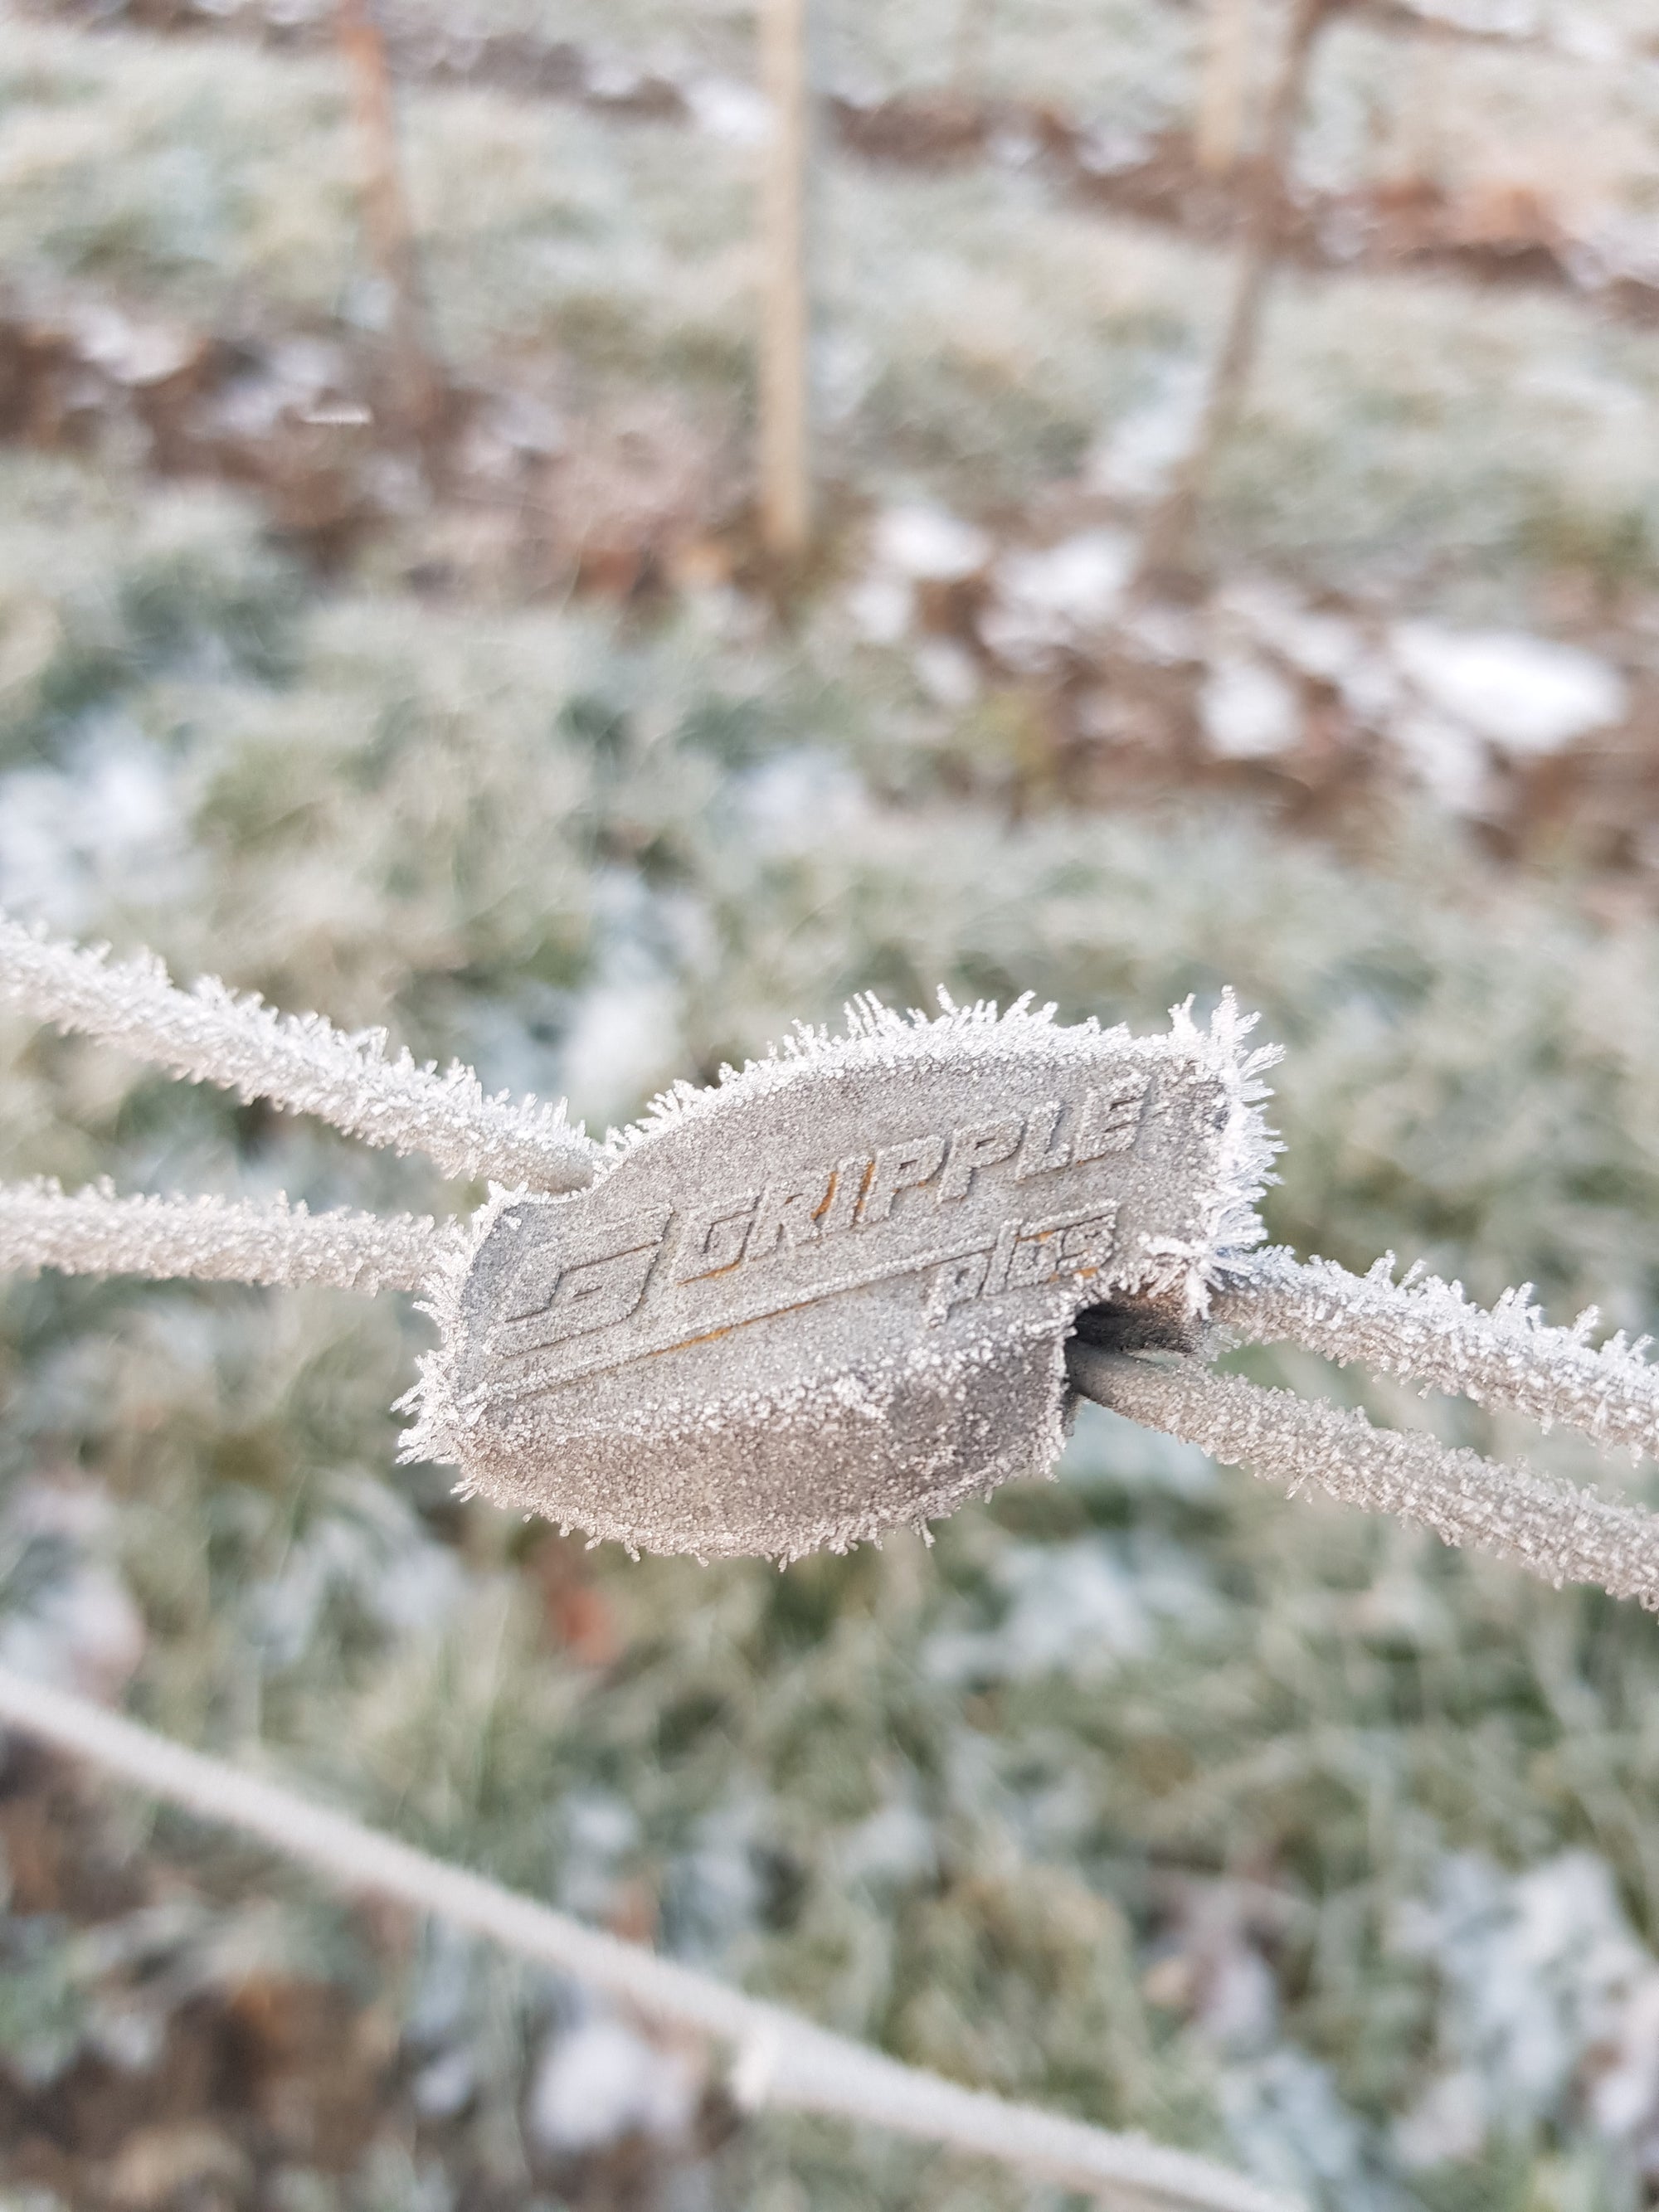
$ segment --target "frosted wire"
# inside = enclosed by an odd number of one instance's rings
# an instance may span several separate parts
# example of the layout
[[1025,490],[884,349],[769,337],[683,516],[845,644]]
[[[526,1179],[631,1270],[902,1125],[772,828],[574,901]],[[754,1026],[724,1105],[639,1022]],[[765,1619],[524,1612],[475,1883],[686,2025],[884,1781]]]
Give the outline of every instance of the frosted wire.
[[1117,1354],[1073,1341],[1066,1349],[1071,1378],[1083,1394],[1133,1419],[1194,1443],[1225,1464],[1242,1465],[1294,1496],[1311,1483],[1344,1503],[1400,1516],[1428,1528],[1449,1544],[1485,1551],[1516,1563],[1553,1584],[1588,1583],[1659,1611],[1659,1517],[1523,1469],[1504,1467],[1468,1450],[1448,1449],[1426,1435],[1378,1430],[1363,1414],[1212,1372],[1190,1359],[1154,1359]]
[[33,1273],[45,1267],[73,1273],[198,1279],[273,1285],[322,1284],[370,1294],[383,1289],[420,1289],[450,1238],[429,1217],[378,1216],[342,1209],[316,1216],[282,1198],[263,1204],[216,1199],[118,1198],[106,1184],[65,1194],[55,1182],[0,1187],[0,1273]]
[[216,1759],[203,1756],[77,1696],[0,1668],[0,1720],[204,1819],[232,1826],[315,1869],[349,1890],[371,1892],[450,1922],[603,1990],[659,2023],[702,2032],[738,2049],[737,2087],[751,2100],[841,2117],[981,2154],[1138,2212],[1294,2212],[1291,2200],[1208,2160],[970,2090],[896,2061],[635,1945],[613,1937]]
[[1303,1264],[1282,1247],[1253,1255],[1212,1300],[1212,1317],[1237,1336],[1252,1341],[1293,1340],[1317,1352],[1523,1413],[1547,1428],[1558,1420],[1605,1443],[1659,1455],[1659,1371],[1620,1336],[1597,1351],[1585,1339],[1594,1310],[1571,1329],[1549,1326],[1529,1302],[1528,1288],[1506,1292],[1490,1313],[1467,1301],[1459,1285],[1427,1276],[1392,1282],[1392,1259],[1383,1259],[1362,1278],[1322,1259]]
[[472,1071],[453,1063],[444,1075],[416,1064],[406,1050],[389,1059],[383,1031],[343,1034],[319,1015],[284,1016],[207,976],[187,992],[173,988],[161,961],[148,954],[113,965],[102,952],[54,943],[0,914],[0,998],[40,1019],[117,1044],[174,1073],[317,1116],[372,1144],[426,1155],[448,1176],[493,1179],[511,1187],[562,1192],[591,1182],[600,1149],[566,1120],[563,1107],[485,1095]]

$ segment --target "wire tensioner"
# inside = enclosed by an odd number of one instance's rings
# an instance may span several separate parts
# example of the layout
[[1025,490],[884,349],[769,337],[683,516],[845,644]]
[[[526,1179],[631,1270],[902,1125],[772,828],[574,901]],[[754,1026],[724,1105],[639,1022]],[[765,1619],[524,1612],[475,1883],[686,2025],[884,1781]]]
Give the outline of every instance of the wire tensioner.
[[1364,1277],[1264,1249],[1256,1209],[1275,1148],[1261,1116],[1268,1066],[1229,994],[1202,1028],[1181,1007],[1161,1036],[1054,1022],[1052,1009],[943,1006],[936,1018],[856,1000],[841,1035],[806,1029],[708,1089],[678,1084],[635,1125],[597,1145],[553,1108],[484,1096],[471,1072],[388,1056],[381,1033],[344,1036],[319,1017],[284,1018],[207,978],[186,994],[149,957],[115,965],[0,919],[0,1000],[140,1053],[179,1073],[265,1098],[490,1185],[481,1207],[449,1223],[246,1202],[128,1198],[40,1183],[0,1188],[0,1267],[419,1290],[440,1333],[406,1403],[416,1414],[404,1455],[453,1462],[464,1490],[638,1549],[788,1559],[927,1522],[1010,1479],[1052,1472],[1080,1395],[1194,1442],[1294,1492],[1310,1485],[1513,1559],[1553,1582],[1587,1581],[1659,1607],[1659,1520],[1620,1502],[1208,1368],[1229,1341],[1285,1340],[1644,1453],[1659,1447],[1659,1376],[1636,1345],[1590,1343],[1595,1315],[1553,1328],[1517,1291],[1487,1313],[1431,1276],[1394,1280],[1391,1255]]

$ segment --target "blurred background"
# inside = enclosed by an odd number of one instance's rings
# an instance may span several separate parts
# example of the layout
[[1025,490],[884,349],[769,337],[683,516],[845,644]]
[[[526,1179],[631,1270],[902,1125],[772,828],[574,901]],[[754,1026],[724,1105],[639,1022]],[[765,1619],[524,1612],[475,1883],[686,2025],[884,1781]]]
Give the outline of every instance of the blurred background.
[[[599,1130],[865,990],[928,1005],[935,986],[1149,1025],[1231,982],[1281,1043],[1273,1237],[1363,1268],[1382,1252],[1639,1334],[1659,1289],[1659,33],[1638,0],[989,0],[813,1],[810,17],[687,0],[13,0],[0,16],[0,906],[477,1065],[488,1086],[562,1094]],[[443,1469],[396,1467],[398,1397],[429,1328],[408,1299],[46,1278],[0,1288],[0,1656],[957,2079],[1211,2151],[1349,2212],[1629,2212],[1659,2201],[1659,1656],[1651,1620],[1340,1510],[1283,1498],[1089,1408],[1055,1483],[1012,1486],[919,1540],[775,1568],[629,1559],[454,1499]],[[11,1741],[0,1771],[0,2203],[6,2212],[1001,2212],[1063,2201],[966,2160],[738,2106],[708,2057],[442,1929],[363,1906]],[[447,1212],[482,1194],[7,1017],[0,1021],[0,1173]],[[1249,1371],[1641,1495],[1582,1445],[1289,1354],[1252,1353]]]

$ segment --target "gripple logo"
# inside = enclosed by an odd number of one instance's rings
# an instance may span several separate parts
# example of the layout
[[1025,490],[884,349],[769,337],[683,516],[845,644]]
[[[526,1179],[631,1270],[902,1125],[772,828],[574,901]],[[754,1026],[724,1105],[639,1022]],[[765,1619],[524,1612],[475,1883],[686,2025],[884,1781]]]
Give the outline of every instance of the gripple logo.
[[1233,1097],[1224,1053],[1189,1027],[1158,1038],[1058,1025],[1018,1011],[914,1022],[871,1016],[866,1026],[680,1097],[625,1144],[600,1180],[569,1197],[509,1197],[491,1211],[442,1310],[445,1341],[428,1369],[429,1437],[495,1501],[659,1550],[787,1556],[950,1510],[951,1501],[1054,1462],[1067,1405],[1063,1343],[1082,1306],[1185,1284],[1211,1246]]
[[[1116,1203],[1091,1203],[1041,1219],[1003,1212],[1011,1200],[1037,1194],[1056,1174],[1129,1150],[1139,1128],[1150,1079],[1141,1071],[1108,1088],[1090,1088],[1075,1110],[1058,1098],[940,1133],[921,1134],[718,1200],[682,1214],[670,1206],[629,1214],[598,1237],[576,1236],[560,1255],[555,1273],[540,1254],[524,1269],[495,1334],[496,1353],[517,1363],[631,1318],[641,1304],[672,1225],[679,1220],[672,1258],[661,1274],[665,1291],[742,1276],[745,1289],[783,1272],[788,1307],[860,1291],[888,1274],[931,1274],[925,1313],[936,1325],[966,1302],[1098,1271],[1109,1257]],[[947,1236],[957,1215],[982,1213],[993,1198],[1003,1217],[962,1241]],[[808,1285],[778,1261],[814,1259],[828,1272]],[[923,1249],[905,1249],[925,1219],[931,1233]],[[647,1344],[634,1356],[649,1357],[672,1346]],[[742,1317],[763,1319],[774,1305]]]

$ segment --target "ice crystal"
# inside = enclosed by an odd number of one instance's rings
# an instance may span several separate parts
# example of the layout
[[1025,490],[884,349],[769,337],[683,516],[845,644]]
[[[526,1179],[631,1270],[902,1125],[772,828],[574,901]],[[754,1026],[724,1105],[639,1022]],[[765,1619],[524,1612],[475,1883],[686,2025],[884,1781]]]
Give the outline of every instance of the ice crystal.
[[391,1057],[383,1030],[344,1035],[320,1015],[284,1016],[207,976],[187,993],[173,987],[161,962],[149,954],[112,965],[103,951],[58,944],[0,915],[0,997],[37,1018],[123,1047],[174,1073],[317,1116],[372,1144],[428,1155],[447,1176],[501,1178],[544,1189],[568,1189],[590,1181],[597,1148],[565,1119],[564,1108],[486,1095],[472,1071],[456,1063],[444,1073],[416,1063],[406,1049]]
[[1644,1356],[1647,1340],[1631,1345],[1619,1334],[1598,1349],[1588,1340],[1598,1316],[1589,1309],[1571,1328],[1547,1325],[1526,1285],[1504,1292],[1490,1313],[1468,1301],[1461,1286],[1414,1268],[1396,1285],[1392,1254],[1382,1257],[1361,1278],[1324,1259],[1300,1264],[1286,1249],[1256,1254],[1229,1282],[1212,1304],[1212,1318],[1244,1340],[1263,1342],[1291,1340],[1342,1362],[1354,1362],[1487,1405],[1512,1407],[1548,1429],[1556,1421],[1582,1431],[1601,1443],[1627,1446],[1636,1455],[1659,1451],[1659,1373]]
[[1225,1464],[1242,1465],[1295,1496],[1311,1485],[1340,1501],[1425,1526],[1449,1545],[1475,1548],[1510,1559],[1553,1584],[1588,1583],[1659,1611],[1659,1518],[1522,1468],[1501,1466],[1467,1449],[1449,1449],[1427,1435],[1376,1429],[1363,1414],[1205,1370],[1195,1363],[1119,1356],[1079,1346],[1072,1352],[1073,1374],[1081,1388],[1121,1413],[1197,1444]]
[[281,1197],[264,1204],[213,1198],[118,1197],[106,1182],[67,1194],[53,1182],[42,1179],[22,1186],[0,1186],[0,1272],[27,1273],[46,1267],[69,1273],[223,1280],[274,1285],[321,1284],[371,1294],[383,1288],[414,1291],[426,1279],[450,1237],[430,1217],[378,1216],[342,1208],[319,1216]]

